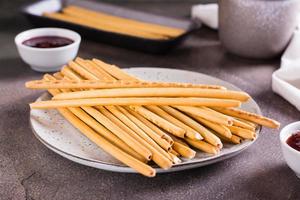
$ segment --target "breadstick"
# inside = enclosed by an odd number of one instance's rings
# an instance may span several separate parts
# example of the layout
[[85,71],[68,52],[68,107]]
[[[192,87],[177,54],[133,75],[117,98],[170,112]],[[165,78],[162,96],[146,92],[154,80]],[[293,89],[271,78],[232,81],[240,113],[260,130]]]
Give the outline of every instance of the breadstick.
[[79,75],[86,79],[99,80],[99,78],[94,74],[90,72],[86,69],[82,67],[82,66],[77,63],[73,61],[70,61],[68,64],[69,67],[72,67],[70,68],[79,74]]
[[136,29],[147,32],[156,34],[176,37],[184,32],[184,30],[177,28],[169,27],[151,23],[134,20],[107,14],[106,13],[91,11],[93,10],[85,9],[80,7],[74,6],[69,6],[65,8],[64,7],[63,12],[70,14],[78,13],[82,16],[86,18],[86,16],[90,17],[92,19],[96,19],[94,18],[104,21],[108,21],[112,24],[116,26],[123,25],[122,27],[129,29]]
[[96,17],[89,15],[90,13],[87,14],[76,11],[72,11],[67,9],[63,9],[63,14],[67,16],[73,17],[73,18],[87,21],[92,24],[99,26],[101,29],[120,33],[128,35],[132,35],[137,36],[148,38],[158,39],[171,37],[172,36],[162,34],[155,32],[151,32],[143,30],[138,27],[133,28],[135,27],[130,28],[129,24],[119,23],[109,20],[104,20],[101,18]]
[[238,119],[234,118],[232,118],[233,122],[233,126],[235,126],[250,130],[251,131],[255,131],[256,128],[250,125],[249,124],[242,121]]
[[195,140],[199,140],[203,139],[201,135],[196,131],[183,123],[179,120],[174,117],[166,112],[160,108],[156,106],[146,106],[146,108],[173,124],[185,130],[186,132],[185,134],[187,138],[189,138]]
[[203,141],[191,140],[186,138],[185,140],[192,146],[202,151],[210,154],[214,154],[214,155],[219,153],[219,149],[216,147],[208,143]]
[[[109,105],[127,105],[125,106],[132,105],[161,105],[184,106],[215,106],[232,107],[240,105],[240,101],[230,100],[213,99],[197,98],[160,98],[156,97],[156,98],[152,97],[136,98],[131,97],[127,98],[100,98],[67,100],[43,101],[30,104],[31,108],[36,108],[40,109],[47,108],[70,107],[89,106],[93,106],[100,105],[104,106]],[[181,106],[177,108],[182,108]],[[225,123],[224,121],[221,123]],[[190,107],[193,108],[195,107]]]
[[[57,109],[60,113],[62,115],[75,127],[81,131],[84,135],[101,148],[108,153],[125,164],[134,169],[138,172],[146,176],[151,177],[155,176],[155,170],[149,166],[138,160],[133,157],[107,141],[97,133],[94,131],[84,123],[78,118],[70,111],[64,108]],[[53,95],[54,95],[60,91],[58,90],[49,90],[49,92]],[[104,134],[105,136],[106,132],[105,131],[101,131],[100,134]],[[45,78],[47,79],[47,75]],[[50,77],[52,76],[48,76],[48,78]]]
[[[170,168],[172,163],[171,163],[165,158],[169,159],[174,162],[174,157],[170,157],[169,154],[168,154],[155,143],[153,142],[151,138],[147,137],[144,132],[131,121],[127,118],[130,117],[127,112],[124,116],[115,106],[106,107],[108,110],[109,108],[111,112],[114,112],[114,115],[109,114],[109,112],[105,109],[99,106],[98,107],[99,111],[100,110],[108,117],[116,123],[125,130],[132,134],[131,135],[136,137],[137,140],[143,143],[151,149],[154,155],[153,156],[153,160],[160,166],[165,169]],[[88,71],[91,70],[85,67],[87,66],[83,64],[81,67],[76,68],[79,72],[87,77],[89,77],[88,76],[87,72],[82,69],[83,68]],[[137,132],[130,131],[131,129],[128,130],[126,125],[125,128],[123,123],[124,123],[132,128]],[[92,77],[90,76],[91,79],[98,79],[98,77]],[[137,134],[135,133],[139,134],[139,136],[135,135]],[[122,121],[120,124],[120,120]]]
[[[172,159],[173,158],[169,157],[164,158],[163,155],[166,156],[170,156],[166,153],[162,155],[160,154],[156,151],[156,150],[142,139],[135,134],[131,129],[124,129],[124,125],[127,128],[122,122],[118,121],[116,121],[120,123],[116,123],[115,119],[112,114],[108,115],[109,112],[107,111],[106,113],[102,113],[110,120],[113,120],[114,123],[125,131],[126,131],[138,141],[150,149],[152,153],[153,153],[152,158],[158,165],[165,169],[169,168],[169,167],[173,164],[169,162],[168,159]],[[77,70],[80,70],[81,74],[84,74],[84,76],[86,72],[82,70],[80,69],[82,68],[77,68]],[[81,77],[76,78],[78,79],[81,80]],[[106,111],[105,108],[104,110]],[[71,75],[70,73],[69,75]]]
[[113,144],[114,144],[127,153],[131,155],[139,160],[143,162],[145,162],[149,160],[149,158],[146,159],[143,155],[139,154],[139,152],[133,150],[132,147],[128,146],[126,143],[121,140],[111,132],[104,127],[91,117],[82,110],[83,109],[77,108],[68,108],[70,111],[85,123],[99,133]]
[[163,110],[167,112],[171,115],[184,123],[195,130],[201,134],[205,141],[206,141],[213,145],[219,147],[217,148],[222,148],[222,143],[220,139],[204,127],[194,120],[186,115],[175,109],[171,107],[167,106],[160,106]]
[[137,132],[138,127],[130,120],[124,115],[114,107],[109,108],[111,109],[109,110],[114,112],[112,114],[108,114],[108,112],[105,108],[101,107],[97,107],[100,112],[104,114],[117,125],[122,129],[126,131],[136,138],[135,139],[144,145],[149,149],[150,149],[152,153],[152,157],[153,161],[161,167],[161,168],[166,169],[170,168],[172,165],[173,158],[158,146],[152,144],[139,129]]
[[110,32],[114,32],[127,35],[143,38],[155,39],[157,40],[168,39],[168,37],[162,35],[158,35],[145,32],[136,32],[138,31],[120,29],[111,26],[107,23],[92,21],[64,14],[58,13],[43,13],[43,16],[61,21],[69,22],[70,23],[88,27],[104,31]]
[[[180,88],[196,88],[211,89],[224,90],[218,86],[210,85],[191,84],[187,83],[165,82],[151,82],[128,80],[107,80],[103,81],[93,80],[68,81],[60,80],[35,80],[33,81],[29,81],[25,83],[26,88],[35,89],[97,89],[120,88],[173,88],[171,87]],[[65,76],[67,72],[68,74],[70,69],[63,67],[61,71]]]
[[148,120],[143,116],[131,110],[132,109],[125,108],[125,109],[142,122],[148,127],[154,131],[160,138],[166,140],[171,146],[174,142],[173,139],[167,134],[159,128],[154,124]]
[[202,107],[183,106],[173,106],[176,108],[190,115],[203,118],[212,122],[229,126],[233,124],[231,117],[226,116],[221,114],[216,113],[218,112],[213,112]]
[[[169,141],[164,138],[166,134],[160,135],[148,126],[148,124],[152,122],[150,122],[146,119],[142,117],[142,116],[128,108],[119,107],[120,110],[125,109],[128,113],[129,111],[128,117],[131,117],[134,122],[141,128],[158,144],[164,149],[167,151],[170,151],[173,144],[173,140],[171,139],[172,142]],[[134,118],[132,117],[133,115],[134,117]],[[124,110],[123,113],[124,115]],[[145,121],[147,120],[147,122]],[[169,137],[168,135],[167,137]]]
[[231,127],[228,127],[232,133],[236,134],[236,135],[241,137],[245,139],[252,139],[252,140],[256,138],[256,133],[252,131],[238,127],[234,126],[229,126]]
[[[255,131],[256,128],[254,124],[254,126],[248,123],[246,123],[240,120],[241,119],[235,119],[237,118],[229,117],[231,118],[231,119],[233,123],[232,125],[247,129],[253,131]],[[205,108],[205,109],[215,113],[219,115],[224,115],[222,116],[228,117],[230,116],[228,116],[223,114],[219,112],[209,108]]]
[[102,114],[95,109],[91,107],[84,107],[83,105],[82,109],[95,118],[95,119],[109,130],[119,137],[121,139],[127,144],[130,146],[136,151],[142,155],[147,159],[150,160],[152,156],[151,152],[145,147],[140,143],[135,140],[135,139],[131,137],[132,136],[121,129],[112,122]]
[[239,118],[235,118],[238,120],[245,123],[246,124],[247,124],[252,127],[256,129],[257,128],[257,124],[251,122],[244,119]]
[[[138,81],[143,82],[143,81],[132,75],[130,75],[114,65],[110,65],[104,62],[97,59],[93,59],[93,63],[94,61],[97,65],[108,73],[115,77],[117,79],[121,80],[125,80]],[[173,84],[174,87],[187,87],[213,89],[219,89],[226,90],[226,88],[222,86],[214,85],[195,84],[187,83],[165,83],[170,85],[171,88]],[[166,87],[165,85],[161,85],[162,87]],[[162,84],[164,83],[159,83]]]
[[[192,128],[196,128],[195,130],[202,132],[203,132],[203,135],[206,140],[219,147],[222,148],[222,144],[220,139],[211,133],[209,131],[199,124],[183,114],[179,112],[180,114],[178,115],[185,119],[188,119],[185,122],[191,123],[194,127]],[[132,80],[132,79],[136,80],[135,77],[128,77],[128,75],[115,66],[111,67],[111,66],[107,64],[102,62],[103,63],[102,66],[100,62],[99,66],[103,67],[107,72],[113,72],[118,79],[122,79],[123,76],[126,79]],[[174,109],[170,107],[166,106],[164,106],[166,109],[170,111],[174,111]],[[175,117],[178,117],[175,113]],[[175,112],[176,114],[176,109]],[[180,117],[179,119],[181,120]],[[95,59],[94,61],[96,61]]]
[[174,164],[179,164],[183,162],[176,156],[178,154],[174,154],[170,152],[167,153],[170,155],[170,158],[171,156]]
[[104,89],[100,89],[94,90],[73,92],[69,93],[63,93],[54,97],[54,99],[73,99],[90,98],[113,97],[195,97],[210,98],[229,99],[245,101],[246,100],[232,94],[233,93],[238,93],[235,91],[224,90],[214,89],[190,88],[171,88],[157,87],[155,88],[124,88]]
[[171,149],[171,144],[167,142],[167,141],[160,138],[153,130],[148,127],[141,121],[129,112],[124,108],[122,107],[118,107],[119,110],[125,115],[134,123],[147,134],[150,139],[151,137],[151,142],[152,140],[154,141],[161,147],[165,150],[168,151],[172,150]]
[[[135,151],[129,146],[108,130],[100,124],[93,118],[84,112],[83,112],[81,108],[69,108],[70,111],[83,121],[92,128],[99,133],[108,140],[120,148],[124,151],[138,159],[142,161],[142,162],[146,162],[146,159],[141,155]],[[49,92],[53,95],[60,93],[60,91],[49,90]],[[50,75],[46,74],[45,76],[44,74],[44,79],[55,79]],[[62,75],[59,73],[55,73],[56,77],[62,78]]]
[[[82,80],[81,79],[80,75],[79,75],[67,66],[64,66],[61,71],[61,73],[65,76],[69,77],[72,81],[73,80],[77,82]],[[66,84],[66,81],[60,80],[56,80],[57,82],[61,82],[61,84]],[[79,87],[76,89],[81,89],[83,88],[79,88]],[[52,84],[54,83],[50,83],[48,84]],[[50,86],[49,88],[51,88]]]
[[196,154],[196,152],[190,148],[180,143],[175,141],[173,145],[173,149],[181,155],[182,157],[190,159],[194,158]]
[[87,70],[91,72],[92,71],[94,76],[95,76],[101,80],[99,81],[102,81],[109,80],[110,76],[104,71],[100,68],[93,64],[95,63],[91,62],[88,62],[84,60],[79,57],[78,56],[75,60],[76,63],[82,66],[84,66],[88,69]]
[[94,58],[94,59],[91,60],[98,66],[111,75],[117,79],[124,80],[132,80],[139,81],[141,80],[135,77],[130,75],[123,71],[119,68],[117,66],[108,64],[100,60]]
[[[56,79],[53,81],[60,81],[62,78],[63,80],[63,75],[59,72],[54,73],[53,75]],[[47,87],[46,89],[48,89]],[[53,96],[55,96],[54,94]],[[46,73],[46,75],[47,75],[47,74]],[[51,75],[50,74],[50,76],[51,76]],[[58,80],[57,80],[57,79],[58,79]]]
[[176,126],[168,121],[159,116],[148,110],[143,107],[139,106],[129,106],[130,109],[142,115],[147,119],[155,124],[161,128],[178,137],[183,138],[185,137],[185,130],[177,126]]
[[172,150],[167,153],[170,153],[178,157],[181,155],[173,149],[170,149]]
[[276,121],[266,117],[253,113],[248,112],[240,109],[234,108],[226,108],[213,107],[213,109],[225,114],[228,115],[246,120],[271,128],[276,128],[277,130],[280,126],[280,123]]
[[192,115],[191,115],[194,119],[202,124],[208,128],[209,128],[215,131],[216,132],[220,135],[221,135],[226,138],[231,138],[232,136],[231,132],[230,132],[229,128],[228,128],[224,125],[215,123],[211,121],[209,121],[200,117]]
[[227,138],[219,134],[215,133],[218,137],[222,139],[223,141],[235,144],[240,144],[242,142],[242,138],[233,134],[232,134],[231,138]]
[[154,177],[156,173],[154,169],[146,164],[136,159],[123,151],[104,139],[103,137],[98,134],[85,124],[69,111],[66,109],[62,108],[58,110],[72,125],[81,131],[84,135],[101,148],[108,153],[125,164],[134,169],[138,172],[146,176],[150,177]]

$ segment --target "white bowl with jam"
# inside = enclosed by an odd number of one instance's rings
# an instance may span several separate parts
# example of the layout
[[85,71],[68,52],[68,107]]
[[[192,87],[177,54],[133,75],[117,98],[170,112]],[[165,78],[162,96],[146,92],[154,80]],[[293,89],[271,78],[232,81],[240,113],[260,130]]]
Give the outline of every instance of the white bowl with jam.
[[81,38],[79,34],[73,31],[67,29],[57,28],[37,28],[22,32],[15,37],[15,42],[19,53],[24,62],[30,65],[33,70],[41,72],[47,72],[58,71],[64,65],[69,61],[75,58],[78,52],[79,47],[81,40]]
[[288,165],[296,174],[300,179],[300,122],[295,122],[286,126],[282,129],[280,133],[280,137],[281,145],[284,157]]

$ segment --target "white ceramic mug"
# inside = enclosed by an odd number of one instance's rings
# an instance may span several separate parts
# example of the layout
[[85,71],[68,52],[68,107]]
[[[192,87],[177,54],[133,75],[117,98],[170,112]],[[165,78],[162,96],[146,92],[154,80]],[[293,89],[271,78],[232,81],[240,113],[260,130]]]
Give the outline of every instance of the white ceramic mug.
[[219,35],[222,45],[227,51],[237,55],[252,58],[270,58],[279,55],[287,46],[291,38],[296,27],[300,9],[300,0],[219,0]]

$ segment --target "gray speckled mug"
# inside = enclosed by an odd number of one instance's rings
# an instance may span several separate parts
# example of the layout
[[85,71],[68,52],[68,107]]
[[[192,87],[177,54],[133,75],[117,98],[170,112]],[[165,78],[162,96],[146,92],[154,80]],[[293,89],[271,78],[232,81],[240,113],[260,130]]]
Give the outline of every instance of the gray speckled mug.
[[234,54],[250,58],[270,58],[278,55],[284,50],[290,40],[297,23],[297,18],[300,11],[300,0],[219,0],[219,35],[221,42],[225,49]]

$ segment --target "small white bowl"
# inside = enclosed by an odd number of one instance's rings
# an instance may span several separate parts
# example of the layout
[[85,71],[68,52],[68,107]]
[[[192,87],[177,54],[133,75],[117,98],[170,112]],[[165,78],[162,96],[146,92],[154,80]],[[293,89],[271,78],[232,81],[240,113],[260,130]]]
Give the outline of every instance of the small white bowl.
[[298,131],[300,131],[300,121],[296,122],[295,122],[288,125],[283,128],[280,133],[280,137],[281,145],[284,157],[288,165],[296,174],[299,179],[300,177],[300,152],[296,150],[289,146],[286,142],[287,140],[290,136]]
[[[17,47],[19,53],[24,62],[30,65],[33,70],[41,72],[47,72],[58,71],[65,64],[69,61],[75,58],[78,52],[79,47],[81,39],[80,35],[73,31],[67,29],[57,28],[36,28],[19,33],[15,38],[15,43]],[[68,45],[62,47],[50,48],[39,48],[31,47],[21,44],[26,40],[40,36],[59,36],[63,37],[68,38],[74,41],[74,42]]]

